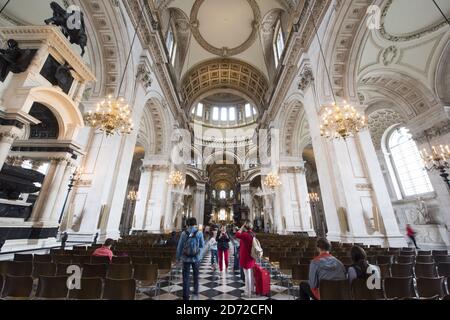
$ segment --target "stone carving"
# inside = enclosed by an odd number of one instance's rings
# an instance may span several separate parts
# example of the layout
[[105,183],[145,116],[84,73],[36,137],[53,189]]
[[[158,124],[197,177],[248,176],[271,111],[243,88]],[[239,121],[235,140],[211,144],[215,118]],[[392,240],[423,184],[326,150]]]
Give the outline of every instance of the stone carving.
[[21,49],[20,50],[18,42],[10,38],[7,42],[7,49],[0,49],[0,81],[3,82],[6,78],[9,72],[17,73],[21,73],[26,71],[32,60],[36,51],[37,50]]
[[377,150],[381,149],[381,143],[382,137],[387,129],[394,125],[404,122],[403,118],[396,112],[392,110],[388,109],[380,109],[368,115],[368,123],[369,129],[373,143],[376,149]]
[[247,0],[252,9],[254,17],[252,23],[252,30],[251,34],[244,43],[234,48],[218,48],[212,45],[205,40],[201,34],[199,30],[199,25],[198,16],[199,10],[201,6],[205,0],[196,0],[192,8],[190,19],[191,23],[192,34],[197,41],[204,49],[213,54],[225,57],[236,55],[243,52],[249,48],[254,42],[256,38],[259,26],[261,19],[261,13],[258,5],[255,0]]
[[398,50],[396,46],[390,46],[383,51],[381,57],[382,55],[382,61],[385,66],[392,64],[397,57],[398,55]]
[[149,90],[151,87],[153,82],[152,75],[151,71],[146,68],[145,64],[140,64],[142,65],[139,65],[137,73],[137,79],[141,81],[143,84],[146,90]]
[[[51,24],[60,27],[62,32],[65,37],[69,39],[70,43],[79,45],[82,51],[80,56],[84,56],[87,43],[86,26],[85,28],[84,16],[82,12],[73,10],[71,12],[64,9],[59,4],[55,2],[51,2],[50,6],[53,11],[53,16],[50,18],[45,20],[46,25]],[[72,20],[75,22],[68,22]],[[79,19],[79,21],[75,20]],[[69,27],[69,23],[71,24]]]
[[445,135],[449,133],[450,133],[450,120],[446,120],[436,125],[431,128],[426,130],[421,133],[418,134],[413,137],[416,142],[420,144],[426,143],[429,139],[431,139]]
[[356,187],[358,191],[372,191],[373,189],[372,185],[368,183],[364,184],[357,184]]
[[73,76],[72,78],[71,70],[74,70],[68,64],[68,63],[63,64],[65,65],[60,65],[56,68],[55,77],[58,83],[58,86],[62,88],[66,88],[71,86],[73,81]]
[[302,72],[302,73],[300,77],[300,81],[298,86],[299,90],[304,91],[305,91],[314,80],[314,78],[312,70],[308,67]]

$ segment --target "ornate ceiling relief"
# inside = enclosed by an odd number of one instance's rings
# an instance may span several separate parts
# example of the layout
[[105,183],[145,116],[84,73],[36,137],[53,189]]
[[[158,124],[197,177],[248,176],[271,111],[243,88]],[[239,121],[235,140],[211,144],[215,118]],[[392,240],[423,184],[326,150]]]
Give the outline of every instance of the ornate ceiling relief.
[[256,38],[259,26],[261,19],[261,13],[258,5],[255,0],[246,0],[250,6],[253,12],[253,20],[251,26],[252,30],[250,35],[245,42],[236,47],[232,48],[225,47],[219,48],[212,45],[203,37],[199,29],[201,21],[199,21],[198,16],[200,8],[205,1],[206,0],[196,0],[193,6],[190,17],[192,33],[199,44],[206,50],[211,53],[219,56],[226,57],[236,55],[243,52],[249,48],[254,42]]
[[[447,25],[446,21],[439,22],[431,25],[423,29],[418,30],[418,31],[407,34],[401,35],[394,35],[389,33],[386,29],[386,18],[390,11],[392,7],[394,0],[388,0],[385,6],[382,11],[381,15],[380,34],[386,39],[395,42],[399,42],[408,41],[420,38],[436,31],[446,26]],[[408,3],[409,6],[414,6],[414,4]]]
[[186,75],[182,83],[182,94],[187,107],[189,106],[202,94],[213,89],[229,88],[238,90],[248,95],[256,103],[261,107],[265,106],[264,96],[268,89],[268,85],[264,76],[255,68],[248,64],[237,60],[227,59],[215,59],[201,64],[192,71]]
[[396,112],[392,110],[388,109],[380,109],[368,115],[368,124],[372,140],[377,151],[381,148],[381,141],[384,134],[387,129],[394,125],[404,122],[403,118]]
[[435,106],[437,102],[431,93],[426,93],[415,80],[403,74],[397,73],[386,73],[367,75],[360,80],[359,85],[361,91],[368,90],[374,90],[382,94],[387,97],[394,97],[396,101],[395,102],[404,112],[407,118],[411,119]]

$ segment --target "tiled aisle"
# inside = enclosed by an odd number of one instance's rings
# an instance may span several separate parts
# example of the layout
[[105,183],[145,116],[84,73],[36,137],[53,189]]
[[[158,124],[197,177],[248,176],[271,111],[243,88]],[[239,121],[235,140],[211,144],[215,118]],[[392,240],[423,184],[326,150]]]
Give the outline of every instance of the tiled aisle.
[[[271,281],[271,293],[270,297],[259,297],[250,299],[246,298],[241,298],[241,295],[244,291],[244,281],[241,280],[239,272],[233,272],[233,252],[234,248],[230,248],[230,252],[229,271],[226,273],[212,270],[210,263],[210,251],[206,254],[200,266],[199,287],[199,300],[291,300],[295,299],[292,295],[288,295],[288,288],[279,284],[280,282],[273,277]],[[160,294],[152,299],[161,300],[178,300],[182,298],[182,286],[181,269],[172,270],[175,275],[171,281],[169,277],[162,278]],[[191,291],[193,285],[191,279]]]

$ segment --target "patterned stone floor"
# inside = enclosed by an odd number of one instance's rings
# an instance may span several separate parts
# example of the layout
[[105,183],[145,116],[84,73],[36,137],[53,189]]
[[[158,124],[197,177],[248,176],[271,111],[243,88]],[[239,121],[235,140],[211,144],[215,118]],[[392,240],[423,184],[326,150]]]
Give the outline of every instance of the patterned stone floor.
[[[200,266],[199,285],[199,300],[294,300],[294,296],[290,294],[286,282],[279,280],[275,274],[272,275],[271,284],[271,293],[269,297],[260,296],[253,298],[242,298],[241,296],[244,291],[244,281],[241,280],[239,271],[235,272],[233,270],[234,259],[233,258],[233,252],[234,248],[230,248],[230,255],[229,268],[228,272],[220,272],[212,269],[210,262],[210,251],[206,254]],[[159,295],[154,296],[154,292],[145,292],[138,297],[138,299],[149,299],[162,300],[182,300],[182,282],[181,269],[178,267],[172,270],[172,277],[168,276],[161,278],[160,289]],[[193,283],[191,279],[191,291],[193,288]]]

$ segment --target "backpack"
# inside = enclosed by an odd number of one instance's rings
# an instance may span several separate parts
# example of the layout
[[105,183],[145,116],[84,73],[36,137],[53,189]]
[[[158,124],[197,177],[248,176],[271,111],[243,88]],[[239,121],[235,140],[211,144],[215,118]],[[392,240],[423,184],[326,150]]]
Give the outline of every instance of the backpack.
[[251,255],[253,259],[258,260],[262,259],[263,255],[263,250],[259,241],[252,233],[253,238],[252,242]]
[[193,232],[195,233],[190,233],[186,230],[187,238],[184,244],[183,251],[183,255],[186,257],[192,258],[197,257],[200,252],[199,243],[198,239],[197,239],[196,235],[198,231]]

